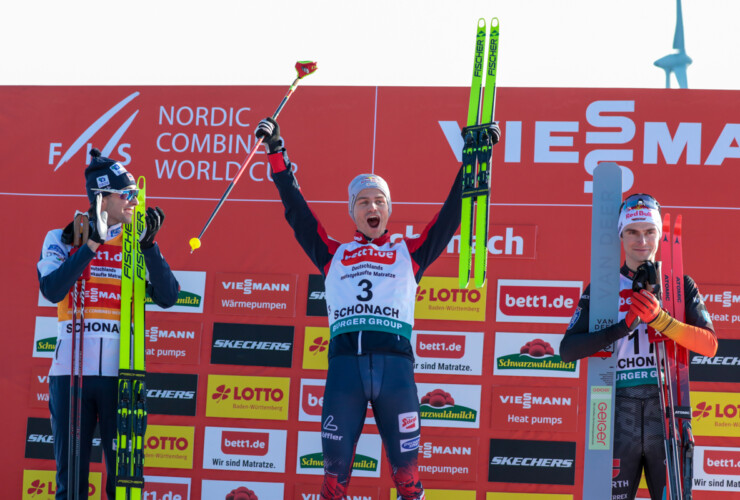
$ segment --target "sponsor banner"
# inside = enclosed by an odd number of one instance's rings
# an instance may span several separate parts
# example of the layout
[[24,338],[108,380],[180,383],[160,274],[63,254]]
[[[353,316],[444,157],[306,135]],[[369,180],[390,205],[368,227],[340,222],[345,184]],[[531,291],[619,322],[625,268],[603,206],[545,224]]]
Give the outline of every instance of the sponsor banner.
[[413,330],[411,340],[415,354],[414,373],[469,375],[482,375],[483,332],[459,332],[419,331]]
[[691,400],[693,404],[692,419],[692,429],[695,436],[740,437],[740,393],[718,392],[701,392],[691,391]]
[[49,366],[33,366],[31,369],[31,381],[29,395],[29,406],[32,408],[41,408],[48,409],[49,399],[49,380],[48,376],[49,370]]
[[34,358],[53,358],[56,346],[58,327],[58,321],[57,317],[37,317],[35,322],[34,337],[34,342],[32,354]]
[[702,283],[700,292],[716,331],[732,330],[736,330],[740,329],[740,285],[724,285],[706,284]]
[[[299,413],[299,421],[320,422],[323,408],[323,397],[326,379],[301,379],[301,391]],[[368,402],[367,413],[365,423],[375,425],[375,420],[370,402]]]
[[730,448],[697,446],[694,450],[693,472],[694,470],[693,490],[714,491],[740,492],[740,448]]
[[206,416],[211,417],[242,418],[276,420],[287,420],[289,396],[290,378],[284,377],[267,377],[233,376],[209,374],[207,388]]
[[459,289],[457,278],[443,277],[428,277],[424,276],[421,281],[417,290],[415,312],[415,319],[427,319],[473,321],[485,321],[487,288],[473,289]]
[[[296,473],[323,476],[324,472],[323,468],[324,464],[321,441],[322,434],[330,436],[330,439],[340,439],[344,437],[334,433],[338,430],[332,419],[328,419],[322,425],[322,432],[298,431],[298,438]],[[377,434],[362,433],[357,443],[353,464],[352,477],[380,477],[381,463],[381,437]]]
[[156,317],[152,318],[147,317],[146,340],[146,358],[147,364],[199,364],[202,333],[202,323],[198,322],[177,320],[162,320]]
[[328,327],[313,327],[307,326],[305,330],[302,368],[307,369],[328,370],[328,347],[330,339],[330,331]]
[[146,475],[144,477],[145,482],[144,491],[144,500],[190,500],[191,484],[191,478],[187,477],[150,476]]
[[577,429],[578,401],[578,387],[570,387],[546,386],[541,387],[493,385],[493,397],[491,427],[498,430],[524,431],[561,432],[572,432]]
[[[489,226],[489,238],[487,246],[489,255],[499,259],[503,258],[516,259],[529,259],[531,260],[536,258],[536,245],[537,225],[515,225],[493,224]],[[456,234],[447,246],[447,251],[441,255],[459,257],[459,243],[460,235]]]
[[490,444],[489,467],[489,482],[550,484],[557,485],[574,485],[576,442],[491,439]]
[[207,427],[205,431],[203,465],[204,469],[239,471],[274,472],[280,473],[285,472],[285,458],[287,438],[287,431],[283,430]]
[[[25,448],[25,458],[34,459],[38,459],[55,460],[54,449],[54,439],[52,433],[51,420],[47,418],[40,418],[28,417],[27,422]],[[97,424],[93,436],[90,458],[91,462],[101,463],[102,459],[102,449],[99,428]]]
[[695,381],[718,382],[735,382],[740,381],[740,340],[735,340],[718,338],[718,350],[715,356],[710,358],[691,351],[689,352],[690,362],[690,380]]
[[528,493],[498,492],[487,492],[486,495],[485,500],[573,500],[573,496],[569,494],[550,494]]
[[[381,497],[378,487],[362,486],[356,484],[352,484],[348,495],[343,498],[347,500],[388,500],[385,496]],[[320,493],[316,493],[321,489],[320,483],[311,485],[307,484],[296,484],[294,491],[294,495],[290,498],[294,500],[322,500]]]
[[[231,492],[238,491],[243,492],[244,496],[238,497],[239,499],[256,498],[260,500],[282,500],[285,498],[284,493],[284,483],[278,483],[258,482],[245,480],[237,481],[223,481],[202,479],[202,500],[221,500],[226,498]],[[249,496],[250,492],[254,496]],[[143,499],[146,500],[155,500],[153,499]]]
[[478,437],[448,436],[429,436],[424,431],[421,438],[418,453],[418,463],[419,475],[422,480],[477,481]]
[[160,468],[193,469],[194,444],[194,426],[169,426],[148,424],[146,431],[144,446],[145,463],[147,467]]
[[550,323],[568,324],[580,298],[583,282],[579,281],[521,280],[499,279],[497,284],[496,321],[501,322]]
[[481,385],[474,385],[442,384],[417,383],[417,390],[420,397],[420,414],[423,426],[436,427],[480,428]]
[[295,309],[297,282],[297,274],[271,274],[217,273],[215,279],[214,308],[213,312],[217,314],[237,314],[242,316],[277,317],[295,317]]
[[147,410],[149,414],[179,415],[196,416],[196,410],[198,374],[181,374],[146,372],[146,381]]
[[327,306],[325,296],[325,290],[324,277],[320,275],[310,274],[308,278],[308,290],[306,306],[306,315],[312,317],[328,317]]
[[211,364],[221,364],[274,367],[291,367],[294,341],[294,326],[285,326],[250,324],[214,323],[211,353]]
[[[424,500],[476,500],[476,490],[453,490],[431,489],[424,488]],[[397,498],[397,492],[395,488],[391,488],[391,492],[390,499]]]
[[[56,496],[56,471],[48,470],[26,470],[23,470],[22,494],[21,500],[55,500]],[[90,471],[88,479],[89,483],[87,500],[101,500],[102,473]]]
[[494,350],[494,375],[537,377],[572,378],[579,378],[579,361],[563,363],[558,350],[564,334],[523,333],[496,332]]
[[164,309],[156,305],[147,293],[146,306],[146,311],[157,311],[175,313],[203,313],[206,273],[199,271],[178,271],[172,270],[180,286],[177,300],[174,306]]

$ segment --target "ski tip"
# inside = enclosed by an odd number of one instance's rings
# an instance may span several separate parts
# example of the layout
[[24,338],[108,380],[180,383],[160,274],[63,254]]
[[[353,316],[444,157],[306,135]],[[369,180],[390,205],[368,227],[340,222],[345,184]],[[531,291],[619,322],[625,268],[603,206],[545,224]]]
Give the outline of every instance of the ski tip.
[[491,20],[491,28],[494,28],[499,27],[499,20],[497,17],[493,17]]
[[199,239],[196,237],[194,237],[189,240],[189,242],[191,249],[191,254],[197,249],[201,247],[201,243]]
[[486,24],[485,18],[481,17],[478,21],[478,28],[485,28]]

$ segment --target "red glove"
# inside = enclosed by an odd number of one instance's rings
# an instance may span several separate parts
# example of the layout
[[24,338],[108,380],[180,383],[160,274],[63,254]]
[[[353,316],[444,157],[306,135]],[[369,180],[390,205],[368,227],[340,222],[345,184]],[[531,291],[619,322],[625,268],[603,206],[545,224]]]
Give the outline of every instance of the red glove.
[[243,486],[231,491],[226,497],[226,500],[258,500],[257,495],[251,490]]
[[648,291],[643,289],[638,292],[633,292],[631,300],[631,306],[628,315],[631,313],[639,317],[642,322],[649,323],[655,320],[662,311],[660,304],[656,297]]

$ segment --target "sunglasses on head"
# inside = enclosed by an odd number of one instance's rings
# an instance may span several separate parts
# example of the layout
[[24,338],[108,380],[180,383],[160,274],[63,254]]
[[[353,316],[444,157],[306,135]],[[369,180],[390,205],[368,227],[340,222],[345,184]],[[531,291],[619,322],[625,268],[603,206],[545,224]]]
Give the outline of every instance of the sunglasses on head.
[[638,193],[629,196],[625,199],[620,208],[620,212],[625,209],[631,209],[646,208],[660,211],[660,205],[655,198],[650,195],[642,193]]
[[139,189],[116,190],[114,189],[93,189],[93,191],[118,194],[120,199],[128,201],[131,201],[138,198],[139,193]]

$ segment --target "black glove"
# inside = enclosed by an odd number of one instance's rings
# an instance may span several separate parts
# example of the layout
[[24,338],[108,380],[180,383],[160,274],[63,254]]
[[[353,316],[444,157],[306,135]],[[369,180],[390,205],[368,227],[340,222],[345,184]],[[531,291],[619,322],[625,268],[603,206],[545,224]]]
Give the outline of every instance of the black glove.
[[165,215],[161,208],[157,207],[156,208],[148,207],[145,214],[146,227],[144,232],[140,236],[140,249],[146,249],[151,248],[154,244],[154,238],[161,227],[165,218]]
[[284,149],[283,141],[280,136],[280,129],[278,123],[273,118],[269,117],[259,122],[254,135],[258,138],[263,138],[263,143],[265,146],[268,154],[271,154],[279,152]]
[[499,142],[501,135],[501,131],[497,122],[493,123],[467,126],[462,129],[461,134],[466,141],[473,140],[481,146],[485,145],[490,137],[490,147],[495,145]]
[[100,244],[104,244],[104,238],[99,233],[97,220],[94,218],[90,218],[89,223],[90,228],[89,229],[88,239]]
[[[97,222],[93,217],[89,221],[89,227],[88,238],[95,242],[100,244],[105,243],[99,232]],[[63,243],[69,245],[73,245],[74,239],[74,221],[72,221],[63,230],[61,239]]]

